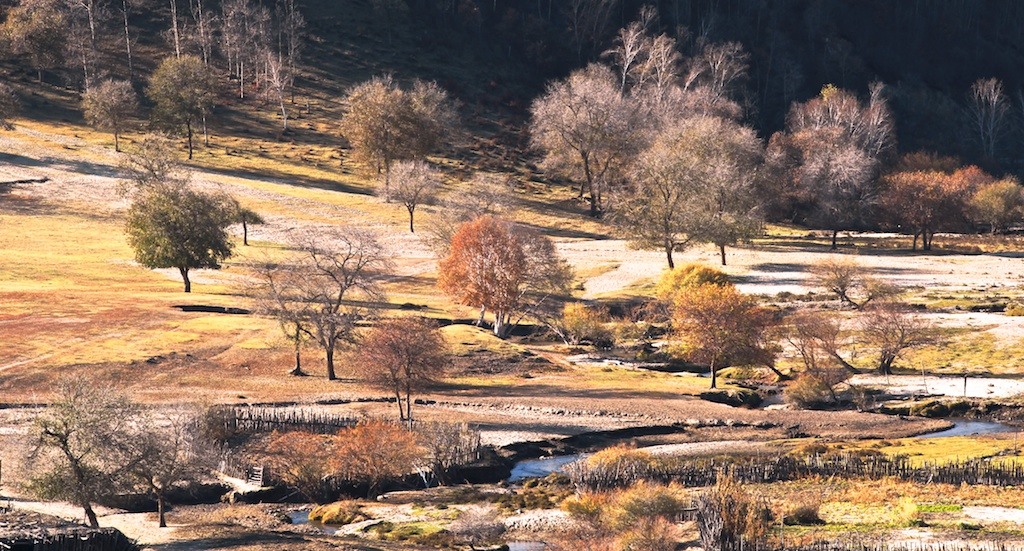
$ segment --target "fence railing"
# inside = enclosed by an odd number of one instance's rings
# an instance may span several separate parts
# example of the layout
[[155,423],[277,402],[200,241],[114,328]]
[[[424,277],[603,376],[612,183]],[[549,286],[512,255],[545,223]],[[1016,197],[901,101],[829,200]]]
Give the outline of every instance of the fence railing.
[[138,545],[118,530],[110,528],[103,529],[79,529],[65,530],[55,533],[17,535],[0,538],[0,550],[7,551],[138,551]]
[[566,473],[579,488],[600,489],[626,486],[642,480],[679,484],[688,487],[713,486],[723,474],[743,483],[770,483],[817,476],[824,477],[879,479],[890,477],[917,483],[937,483],[1000,486],[1024,486],[1024,466],[1015,463],[999,464],[979,460],[945,463],[931,463],[916,465],[906,456],[888,457],[884,456],[864,457],[853,455],[824,456],[813,455],[804,457],[782,456],[753,458],[741,460],[687,460],[646,463],[635,469],[623,468],[612,470],[604,468],[590,468],[583,462],[568,466]]

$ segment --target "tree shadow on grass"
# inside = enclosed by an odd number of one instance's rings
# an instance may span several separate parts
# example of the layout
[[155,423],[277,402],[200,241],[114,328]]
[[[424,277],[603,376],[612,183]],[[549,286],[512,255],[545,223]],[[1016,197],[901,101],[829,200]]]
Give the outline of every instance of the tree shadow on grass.
[[264,181],[271,181],[285,185],[294,186],[309,189],[315,189],[369,196],[373,195],[372,190],[347,184],[337,180],[322,178],[295,175],[275,170],[261,170],[237,168],[226,168],[202,166],[196,168],[201,171],[225,176]]
[[[47,168],[61,170],[78,174],[111,178],[119,178],[120,174],[119,168],[113,165],[81,160],[64,159],[48,156],[36,158],[8,152],[0,152],[0,166],[5,164],[25,168],[33,168],[40,169]],[[0,182],[7,179],[0,175]]]

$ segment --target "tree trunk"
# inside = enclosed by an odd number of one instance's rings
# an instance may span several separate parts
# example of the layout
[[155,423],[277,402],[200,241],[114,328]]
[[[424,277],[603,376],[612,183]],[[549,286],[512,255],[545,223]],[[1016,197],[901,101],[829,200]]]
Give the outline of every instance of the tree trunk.
[[667,259],[669,270],[674,269],[673,248],[673,244],[668,240],[665,245],[665,251]]
[[85,500],[81,505],[83,509],[88,523],[91,528],[99,528],[98,518],[89,501]]
[[119,141],[119,132],[115,130],[114,132],[115,146],[115,152],[120,152]]
[[248,232],[247,231],[247,223],[246,218],[243,214],[241,221],[243,229],[243,243],[244,247],[249,245],[247,237]]
[[896,358],[889,357],[888,355],[883,355],[880,361],[878,370],[880,374],[887,375],[892,375],[892,364]]
[[335,371],[334,358],[334,349],[333,345],[326,348],[326,354],[327,372],[328,380],[332,381],[337,379]]
[[202,121],[202,125],[204,141],[204,146],[209,148],[209,135],[205,110],[204,111],[201,119]]
[[172,22],[172,34],[176,57],[180,58],[181,54],[179,33],[178,29],[177,6],[177,0],[169,0]]
[[289,374],[296,376],[302,376],[304,373],[301,368],[301,331],[297,326],[294,340],[295,346],[295,365]]
[[284,99],[285,95],[284,89],[280,91],[282,92],[279,95],[279,103],[282,114],[283,120],[283,132],[287,132],[288,128],[288,116]]
[[510,328],[508,320],[509,316],[503,312],[496,312],[493,330],[494,335],[502,339],[506,338],[510,332]]
[[711,389],[717,389],[717,369],[713,361],[710,366],[711,374]]
[[724,244],[720,244],[719,247],[721,263],[722,266],[726,266],[726,249]]
[[411,389],[407,387],[405,399],[406,403],[406,414],[405,416],[411,430],[412,426],[413,420],[411,412],[412,404],[411,393]]
[[183,279],[184,285],[184,293],[191,293],[191,284],[189,276],[189,269],[186,267],[179,267],[179,271]]
[[919,232],[915,230],[914,234],[913,235],[912,247],[912,251],[916,251],[917,249],[917,245],[919,234]]
[[122,0],[122,7],[127,58],[127,66],[129,73],[129,81],[134,81],[133,61],[132,57],[129,18],[129,9],[128,0]]
[[186,123],[187,130],[188,152],[188,158],[189,160],[193,159],[193,132],[191,123],[190,121]]
[[414,213],[415,207],[408,207],[409,217],[409,229],[411,233],[414,233]]
[[482,327],[484,325],[485,321],[486,307],[481,306],[480,310],[480,314],[476,324],[478,327]]
[[160,528],[166,528],[167,526],[165,514],[166,510],[166,501],[163,492],[158,492],[157,495],[158,515]]
[[840,230],[833,230],[832,234],[831,243],[831,249],[836,251],[837,247],[837,239],[838,231]]
[[400,422],[405,421],[405,415],[402,402],[401,392],[398,386],[396,384],[395,390],[395,394],[396,402],[399,413],[399,418]]

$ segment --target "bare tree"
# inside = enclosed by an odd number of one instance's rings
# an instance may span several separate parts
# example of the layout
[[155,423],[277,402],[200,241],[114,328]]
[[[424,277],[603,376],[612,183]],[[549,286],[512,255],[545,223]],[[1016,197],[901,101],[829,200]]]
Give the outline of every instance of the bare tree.
[[142,458],[132,441],[138,433],[138,408],[120,390],[85,377],[63,378],[58,384],[54,401],[36,420],[37,443],[32,453],[33,461],[39,471],[30,479],[29,488],[36,494],[47,499],[66,499],[81,507],[90,526],[95,528],[99,526],[97,517],[92,505],[100,498],[130,487],[132,483],[131,472]]
[[132,42],[130,22],[131,3],[130,0],[121,0],[120,5],[120,9],[122,16],[127,66],[129,74],[129,81],[134,81],[134,67],[132,51]]
[[86,120],[94,127],[112,132],[115,142],[115,151],[120,152],[119,138],[125,128],[129,118],[134,115],[138,108],[138,98],[130,82],[107,79],[92,87],[83,94],[82,105]]
[[132,468],[133,473],[150,494],[156,499],[159,527],[166,527],[166,508],[169,491],[177,485],[198,480],[208,473],[213,463],[213,446],[203,438],[198,416],[193,410],[146,415],[144,422],[147,429],[135,437],[133,444],[136,448],[136,455],[141,458]]
[[797,349],[807,370],[814,372],[823,372],[830,369],[834,366],[838,366],[850,373],[858,373],[858,369],[843,357],[842,352],[848,346],[846,330],[841,317],[831,312],[802,312],[789,317],[790,329],[787,340]]
[[[393,166],[392,177],[391,195],[394,200],[404,205],[409,214],[409,226],[410,232],[414,232],[414,213],[418,206],[432,202],[441,185],[441,173],[422,161],[400,161]],[[386,193],[386,189],[381,192]]]
[[893,285],[872,277],[866,273],[866,270],[855,261],[847,258],[828,258],[811,266],[812,279],[818,286],[826,289],[837,297],[842,303],[850,306],[855,309],[862,309],[874,300],[890,298],[899,293],[899,288]]
[[475,172],[466,184],[464,189],[451,192],[441,200],[441,209],[435,216],[428,220],[425,239],[438,258],[444,258],[448,254],[452,239],[461,224],[485,215],[497,215],[509,208],[513,201],[515,179],[507,175],[481,172]]
[[[298,245],[299,253],[292,266],[285,269],[273,265],[261,271],[269,302],[267,312],[277,316],[288,334],[293,328],[321,346],[325,354],[328,380],[336,380],[335,353],[338,346],[353,342],[356,324],[369,316],[370,312],[386,298],[380,283],[390,270],[389,257],[382,245],[368,232],[351,227],[335,230],[322,230],[301,240]],[[301,341],[296,337],[296,360]]]
[[172,42],[174,49],[175,57],[180,57],[182,53],[181,42],[181,34],[179,30],[180,22],[178,14],[178,0],[168,0],[169,4],[169,12],[171,23]]
[[568,0],[561,4],[569,23],[569,30],[573,46],[576,51],[577,59],[582,62],[587,54],[603,39],[614,11],[618,4],[619,0]]
[[891,374],[894,362],[910,350],[936,342],[936,334],[922,317],[909,309],[906,305],[891,301],[886,301],[874,305],[865,312],[861,319],[861,328],[864,339],[868,345],[876,350],[878,355],[878,363],[877,370],[882,374]]
[[306,375],[302,368],[301,353],[302,344],[307,335],[305,327],[307,320],[306,309],[308,305],[301,301],[299,293],[304,275],[297,265],[266,262],[255,266],[256,278],[246,291],[255,301],[255,310],[259,313],[276,319],[283,333],[294,346],[295,364],[288,374],[298,376]]
[[589,196],[591,216],[600,216],[603,211],[603,196],[607,188],[621,179],[623,171],[640,148],[644,126],[639,106],[621,95],[614,74],[604,65],[593,64],[574,72],[566,79],[549,85],[545,93],[533,103],[531,110],[531,142],[535,148],[545,153],[544,165],[547,169],[580,182],[580,198],[586,192]]
[[975,133],[975,137],[982,153],[988,159],[995,159],[1007,128],[1010,105],[1000,80],[996,78],[975,80],[970,89],[969,96],[968,115]]
[[191,174],[184,167],[171,141],[163,135],[150,133],[143,136],[141,140],[121,159],[119,167],[125,175],[125,183],[130,187],[123,191],[130,192],[148,188],[156,185],[177,184],[183,184],[189,181]]
[[405,318],[381,320],[359,343],[359,355],[368,366],[366,377],[371,384],[388,391],[395,397],[401,421],[412,422],[412,394],[434,381],[450,363],[450,355],[445,342],[435,323],[423,319]]
[[638,84],[636,76],[649,54],[651,39],[648,35],[648,28],[657,17],[656,8],[650,5],[646,5],[641,8],[638,20],[619,30],[612,47],[604,52],[603,56],[611,59],[619,72],[620,92],[625,96],[628,84]]
[[664,250],[670,268],[674,267],[673,252],[684,249],[693,242],[709,242],[718,246],[725,265],[725,246],[754,236],[761,226],[761,216],[753,200],[752,188],[754,168],[761,155],[761,144],[752,131],[730,121],[713,117],[699,117],[684,120],[660,134],[652,146],[638,158],[631,187],[616,205],[614,219],[637,246]]
[[835,386],[845,381],[857,370],[838,353],[843,345],[840,335],[842,330],[841,322],[834,314],[823,312],[813,312],[803,311],[786,318],[789,324],[786,336],[787,342],[797,351],[804,366],[804,373],[813,377],[826,387],[833,402],[839,402]]

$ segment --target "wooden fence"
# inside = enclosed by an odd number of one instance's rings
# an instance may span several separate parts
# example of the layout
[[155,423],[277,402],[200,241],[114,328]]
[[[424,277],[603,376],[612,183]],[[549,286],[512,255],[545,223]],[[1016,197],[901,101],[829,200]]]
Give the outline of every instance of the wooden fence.
[[0,538],[0,550],[5,551],[139,551],[137,545],[118,530],[110,528],[104,529],[75,529],[45,534],[35,534]]
[[745,551],[890,551],[1024,551],[1024,547],[1017,545],[1010,545],[999,542],[927,543],[886,543],[882,542],[866,543],[862,542],[823,541],[815,543],[791,546],[786,546],[779,544],[756,546],[745,546]]
[[344,428],[352,427],[358,423],[361,418],[353,416],[334,414],[311,408],[275,408],[253,407],[227,407],[211,410],[209,416],[210,422],[218,424],[217,429],[228,435],[241,434],[253,434],[273,432],[303,431],[320,434],[333,434]]
[[672,482],[688,487],[701,487],[714,485],[720,476],[727,475],[742,483],[770,483],[817,476],[824,477],[878,479],[891,477],[918,483],[938,483],[998,486],[1024,486],[1024,466],[1016,464],[995,464],[985,461],[970,461],[935,464],[913,465],[908,457],[860,457],[853,455],[825,456],[814,455],[803,457],[782,456],[737,460],[672,460],[642,465],[638,468],[591,468],[582,462],[570,466],[565,472],[579,488],[599,489],[627,486],[641,480],[667,483]]

